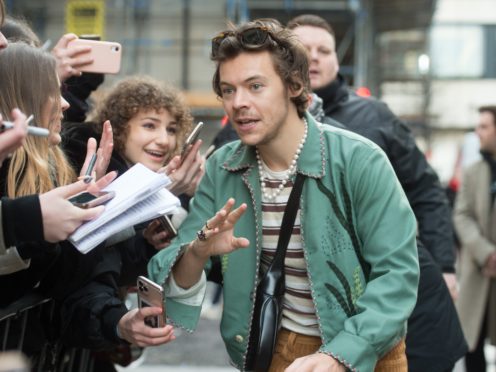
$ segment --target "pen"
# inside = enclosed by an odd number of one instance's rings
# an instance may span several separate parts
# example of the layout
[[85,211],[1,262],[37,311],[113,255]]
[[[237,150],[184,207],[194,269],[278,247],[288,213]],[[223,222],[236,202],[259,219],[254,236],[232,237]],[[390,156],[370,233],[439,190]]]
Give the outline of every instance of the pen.
[[[28,133],[28,134],[41,137],[47,137],[49,134],[49,130],[45,128],[42,128],[28,125],[27,129]],[[15,126],[12,122],[8,121],[3,121],[0,126],[0,133],[4,132],[6,130],[11,129]]]
[[97,159],[97,155],[94,152],[91,158],[87,169],[84,177],[90,176],[90,178]]

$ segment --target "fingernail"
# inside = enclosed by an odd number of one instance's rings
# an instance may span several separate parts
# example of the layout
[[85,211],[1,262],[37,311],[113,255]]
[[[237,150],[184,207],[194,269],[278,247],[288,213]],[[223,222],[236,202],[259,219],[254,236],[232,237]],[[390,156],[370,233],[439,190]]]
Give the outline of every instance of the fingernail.
[[84,176],[83,179],[84,183],[87,184],[91,183],[93,179],[93,177],[91,176]]

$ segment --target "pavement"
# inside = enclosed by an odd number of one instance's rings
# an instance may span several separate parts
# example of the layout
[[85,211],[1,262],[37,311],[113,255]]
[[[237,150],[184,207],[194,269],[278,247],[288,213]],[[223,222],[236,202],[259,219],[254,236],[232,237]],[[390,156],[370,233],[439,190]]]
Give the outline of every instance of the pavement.
[[[233,372],[237,370],[229,364],[229,358],[225,350],[224,344],[220,336],[219,326],[222,304],[211,307],[207,307],[203,310],[197,329],[194,333],[189,333],[180,329],[175,328],[176,340],[168,344],[157,347],[146,348],[143,357],[128,367],[118,367],[118,372]],[[496,372],[496,348],[490,345],[486,345],[485,350],[488,366],[487,372]],[[206,304],[212,298],[215,288],[215,284],[207,283]],[[452,372],[465,372],[463,359],[456,364]],[[131,301],[128,306],[133,306],[135,301]]]
[[[222,303],[215,306],[204,306],[198,326],[194,333],[189,333],[179,328],[175,329],[176,340],[168,344],[156,347],[149,347],[145,349],[142,357],[128,367],[118,367],[119,372],[160,372],[164,371],[181,372],[232,372],[238,370],[230,366],[229,359],[220,335],[219,327],[222,308]],[[207,283],[206,304],[211,299],[215,290],[215,284]],[[129,296],[127,304],[128,308],[136,306],[135,296]]]

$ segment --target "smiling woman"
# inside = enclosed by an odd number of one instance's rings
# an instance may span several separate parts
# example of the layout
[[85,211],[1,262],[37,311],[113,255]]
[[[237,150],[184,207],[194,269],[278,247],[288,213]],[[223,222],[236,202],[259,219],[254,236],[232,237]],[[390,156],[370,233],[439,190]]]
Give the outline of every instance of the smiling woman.
[[82,149],[90,137],[99,138],[104,128],[103,123],[108,120],[112,125],[112,129],[114,140],[114,149],[108,170],[116,170],[120,173],[124,172],[131,166],[137,163],[141,163],[153,171],[157,171],[166,165],[175,155],[179,154],[181,146],[191,128],[192,117],[179,92],[172,87],[161,83],[149,77],[136,76],[126,78],[115,85],[99,103],[95,110],[90,116],[90,122],[85,125],[77,123],[64,123],[64,148],[75,166],[79,166],[84,160],[81,155]]
[[[134,164],[140,163],[154,171],[165,170],[172,180],[169,190],[177,195],[188,193],[191,197],[203,173],[201,169],[202,160],[196,148],[184,163],[179,163],[178,158],[183,143],[192,126],[192,117],[179,91],[152,78],[141,76],[134,76],[123,79],[112,88],[108,92],[98,104],[95,110],[90,116],[91,123],[64,123],[64,149],[76,167],[83,163],[82,151],[90,137],[99,138],[105,121],[111,121],[114,147],[108,170],[116,170],[121,174]],[[148,241],[157,248],[164,246],[165,237],[158,234],[149,234],[150,230],[144,233]],[[187,202],[182,205],[186,208]],[[156,228],[160,226],[149,225]]]
[[[179,164],[179,155],[182,144],[191,127],[192,117],[179,92],[173,88],[148,77],[128,77],[118,83],[108,91],[90,116],[91,121],[86,123],[64,123],[62,136],[64,148],[75,168],[80,167],[84,161],[83,153],[88,143],[100,137],[110,122],[113,135],[113,150],[107,171],[116,170],[121,174],[137,163],[141,163],[153,171],[164,169],[173,182],[168,187],[170,191],[178,195],[190,190],[194,191],[203,173],[201,169],[202,161],[198,153],[199,143],[183,163]],[[118,292],[118,286],[126,287],[134,285],[138,276],[146,274],[146,263],[158,250],[166,248],[173,236],[156,219],[120,232],[107,243],[106,252],[99,267],[95,269],[91,282],[65,302],[64,307],[70,316],[64,319],[67,332],[64,336],[69,344],[95,348],[95,339],[99,347],[109,348],[122,340],[142,346],[160,343],[173,339],[170,325],[162,328],[159,333],[148,334],[150,330],[143,321],[151,308],[135,309],[128,311],[122,301],[116,306],[114,294]],[[175,215],[172,221],[177,228],[184,217],[185,212]],[[109,310],[102,304],[106,302],[120,308]]]
[[191,128],[192,118],[178,91],[169,86],[163,85],[153,79],[145,77],[131,77],[121,81],[112,89],[96,109],[93,119],[96,131],[101,131],[101,123],[109,119],[113,126],[115,150],[129,165],[140,162],[155,171],[166,164],[174,155],[178,154],[180,147]]

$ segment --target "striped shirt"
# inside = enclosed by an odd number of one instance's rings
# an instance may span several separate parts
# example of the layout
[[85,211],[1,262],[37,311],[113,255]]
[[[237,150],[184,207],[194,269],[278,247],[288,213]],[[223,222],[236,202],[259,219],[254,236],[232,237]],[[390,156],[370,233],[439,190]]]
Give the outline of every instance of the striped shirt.
[[[282,327],[291,331],[302,334],[314,336],[320,336],[314,305],[311,297],[310,284],[307,274],[307,267],[304,255],[301,238],[300,211],[298,211],[295,221],[293,232],[288,245],[285,258],[285,280],[286,288],[284,296]],[[262,195],[262,221],[263,231],[261,265],[262,273],[265,273],[275,254],[281,225],[285,209],[293,184],[290,179],[275,200],[270,202]],[[266,177],[265,181],[267,189],[276,190],[287,172],[275,172],[271,170],[262,162]]]

